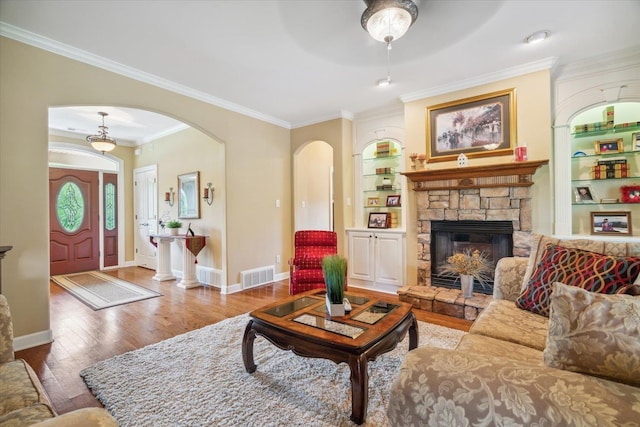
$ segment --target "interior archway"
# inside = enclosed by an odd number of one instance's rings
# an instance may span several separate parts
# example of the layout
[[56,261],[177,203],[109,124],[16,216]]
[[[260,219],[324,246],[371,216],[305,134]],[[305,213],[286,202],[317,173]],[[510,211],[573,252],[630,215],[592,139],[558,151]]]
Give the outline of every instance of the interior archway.
[[333,148],[327,142],[318,140],[305,143],[294,155],[294,214],[295,230],[309,229],[328,230],[334,230]]
[[[217,286],[226,285],[225,229],[225,149],[224,144],[196,129],[175,119],[145,110],[114,107],[60,107],[49,109],[56,112],[55,121],[50,118],[49,137],[49,166],[118,173],[118,222],[123,225],[119,231],[118,245],[120,249],[118,267],[135,265],[136,244],[132,236],[136,226],[132,203],[134,195],[133,171],[139,167],[155,164],[158,170],[156,195],[157,217],[177,218],[177,204],[171,206],[164,201],[164,195],[170,187],[177,188],[177,175],[195,171],[200,172],[200,196],[210,181],[215,190],[214,200],[210,205],[199,197],[201,212],[199,218],[190,219],[191,226],[197,233],[209,236],[207,246],[198,256],[198,272],[202,271],[202,282]],[[76,122],[64,122],[65,115],[60,110],[85,111],[91,110],[126,111],[126,120],[108,122],[110,115],[106,121],[110,135],[116,139],[118,145],[112,152],[103,154],[93,149],[85,140],[87,135],[95,134],[99,123],[96,114],[85,114],[88,120],[86,125]],[[172,264],[179,272],[181,250],[172,255]],[[135,138],[126,138],[128,129],[118,129],[129,125]],[[152,116],[152,126],[143,120]],[[124,137],[118,137],[119,130],[123,132]]]

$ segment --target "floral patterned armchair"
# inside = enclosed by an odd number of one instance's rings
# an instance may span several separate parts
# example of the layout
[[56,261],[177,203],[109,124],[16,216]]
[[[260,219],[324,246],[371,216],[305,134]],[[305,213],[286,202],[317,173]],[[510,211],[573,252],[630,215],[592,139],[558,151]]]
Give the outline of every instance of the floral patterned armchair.
[[289,260],[290,272],[290,286],[289,290],[291,295],[319,288],[325,288],[325,286],[321,263],[324,256],[337,254],[337,235],[334,231],[312,230],[302,230],[296,232],[294,238],[294,257]]

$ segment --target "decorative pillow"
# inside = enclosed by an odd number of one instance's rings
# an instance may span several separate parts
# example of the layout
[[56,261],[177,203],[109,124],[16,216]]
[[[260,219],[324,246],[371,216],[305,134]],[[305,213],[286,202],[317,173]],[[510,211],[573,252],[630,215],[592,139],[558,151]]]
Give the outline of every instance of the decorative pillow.
[[569,248],[548,244],[527,286],[521,293],[516,302],[517,307],[548,317],[550,297],[552,292],[552,283],[559,282],[582,288],[589,291],[608,294],[623,293],[636,295],[640,293],[640,286],[632,284],[640,274],[640,258],[632,257],[620,257],[605,255],[579,249]]
[[543,353],[544,363],[551,367],[589,374],[640,387],[640,298],[628,295],[608,295],[589,292],[579,288],[561,283],[555,283],[550,307],[549,328],[546,347]]

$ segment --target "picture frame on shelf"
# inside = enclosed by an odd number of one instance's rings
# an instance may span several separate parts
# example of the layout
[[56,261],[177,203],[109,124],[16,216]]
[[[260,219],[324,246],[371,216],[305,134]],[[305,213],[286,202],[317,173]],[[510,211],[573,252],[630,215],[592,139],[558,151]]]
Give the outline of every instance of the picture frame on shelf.
[[591,212],[591,235],[632,235],[632,229],[631,212],[625,211],[600,211],[596,212]]
[[516,144],[516,113],[515,88],[504,90],[427,107],[426,114],[427,162],[455,161],[461,153],[470,158],[477,157],[512,155]]
[[575,203],[582,204],[597,203],[597,200],[592,189],[590,185],[586,184],[579,185],[575,185],[574,187]]
[[367,200],[367,206],[370,207],[376,207],[380,206],[380,198],[378,197],[368,197]]
[[631,134],[632,150],[633,151],[640,151],[640,132],[636,132]]
[[398,195],[388,195],[387,198],[386,202],[386,206],[391,207],[397,207],[401,206],[400,201],[402,196]]
[[604,154],[619,153],[624,152],[623,139],[621,138],[613,139],[601,140],[595,141],[595,154]]
[[370,212],[368,220],[368,228],[384,229],[389,228],[390,220],[390,214],[387,212]]
[[640,185],[630,185],[621,187],[622,199],[623,203],[640,203]]

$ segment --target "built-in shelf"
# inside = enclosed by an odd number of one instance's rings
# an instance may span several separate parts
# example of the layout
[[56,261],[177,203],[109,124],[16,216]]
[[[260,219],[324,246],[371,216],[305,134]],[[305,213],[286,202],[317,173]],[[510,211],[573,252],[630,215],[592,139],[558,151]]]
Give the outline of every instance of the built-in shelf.
[[524,187],[533,185],[532,176],[539,167],[548,164],[548,160],[541,160],[537,161],[515,162],[477,166],[472,166],[443,169],[425,170],[406,172],[400,173],[413,182],[413,191],[423,191],[449,189],[467,189],[511,186],[516,187],[520,186]]

